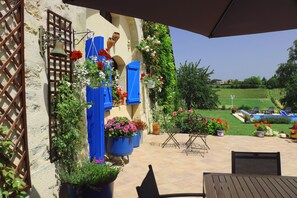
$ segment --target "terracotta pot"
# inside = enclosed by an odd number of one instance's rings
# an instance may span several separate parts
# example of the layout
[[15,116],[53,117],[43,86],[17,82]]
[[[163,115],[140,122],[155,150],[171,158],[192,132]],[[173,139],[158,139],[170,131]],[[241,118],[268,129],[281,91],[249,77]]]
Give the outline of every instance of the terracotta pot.
[[153,126],[153,134],[155,135],[159,135],[160,133],[160,124],[159,123],[155,123],[151,126]]
[[120,37],[120,33],[118,32],[114,32],[112,36],[112,38],[116,43]]
[[109,51],[111,47],[115,44],[115,40],[114,42],[113,38],[109,38],[107,41],[107,50]]

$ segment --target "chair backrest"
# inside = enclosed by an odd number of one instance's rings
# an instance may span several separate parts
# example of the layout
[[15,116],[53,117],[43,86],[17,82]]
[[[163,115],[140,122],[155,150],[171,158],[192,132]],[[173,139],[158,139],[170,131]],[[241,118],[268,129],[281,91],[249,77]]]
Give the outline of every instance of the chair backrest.
[[253,174],[274,175],[281,175],[281,167],[280,156],[280,152],[266,152],[268,153],[262,152],[240,152],[232,151],[232,173],[243,174]]
[[142,182],[141,186],[137,186],[136,188],[139,198],[158,198],[160,197],[157,185],[154,174],[153,170],[151,165],[149,165],[149,170],[147,174]]

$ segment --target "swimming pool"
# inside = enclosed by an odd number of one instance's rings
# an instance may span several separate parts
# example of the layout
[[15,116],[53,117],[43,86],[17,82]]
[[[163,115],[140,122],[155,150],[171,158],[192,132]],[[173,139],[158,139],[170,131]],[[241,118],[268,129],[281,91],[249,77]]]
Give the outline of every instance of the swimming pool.
[[257,120],[269,118],[289,118],[291,121],[296,122],[297,122],[297,115],[295,114],[289,114],[285,116],[286,115],[276,114],[251,114],[248,112],[244,110],[240,110],[244,115],[248,115]]

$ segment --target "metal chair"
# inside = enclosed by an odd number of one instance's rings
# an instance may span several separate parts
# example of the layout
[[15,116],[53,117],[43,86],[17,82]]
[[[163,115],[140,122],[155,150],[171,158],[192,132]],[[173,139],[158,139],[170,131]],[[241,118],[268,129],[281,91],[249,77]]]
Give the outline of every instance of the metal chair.
[[240,152],[232,151],[232,173],[243,174],[254,174],[275,175],[281,175],[281,167],[280,156],[280,152]]
[[161,144],[162,148],[163,148],[168,144],[170,140],[172,140],[174,145],[175,146],[179,148],[180,148],[180,145],[174,136],[178,133],[180,132],[180,128],[170,127],[166,120],[166,116],[164,114],[164,124],[165,132],[168,136],[166,140]]
[[[185,151],[188,156],[188,153],[195,150],[204,151],[203,153],[201,152],[199,152],[203,158],[206,151],[207,153],[210,148],[207,143],[206,139],[208,134],[206,126],[207,120],[208,119],[204,117],[200,114],[196,114],[190,121],[192,126],[193,131],[190,131],[189,134],[189,138],[185,144],[186,146]],[[197,138],[199,138],[202,140],[203,144],[196,144],[194,143]]]
[[142,182],[141,186],[137,186],[136,188],[139,198],[150,198],[177,197],[205,197],[205,194],[203,193],[182,193],[170,194],[166,194],[160,195],[159,192],[157,184],[155,178],[153,170],[151,165],[149,165],[149,170],[147,174]]

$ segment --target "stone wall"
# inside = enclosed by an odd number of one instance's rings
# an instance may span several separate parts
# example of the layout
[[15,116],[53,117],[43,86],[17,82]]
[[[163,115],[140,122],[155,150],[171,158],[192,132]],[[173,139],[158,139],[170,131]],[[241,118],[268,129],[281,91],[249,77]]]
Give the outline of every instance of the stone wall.
[[[41,24],[46,29],[47,9],[52,11],[71,21],[75,31],[79,32],[83,32],[89,29],[95,32],[95,35],[103,36],[106,39],[111,36],[114,31],[120,32],[121,37],[114,47],[110,51],[110,55],[119,57],[127,64],[134,60],[141,60],[141,56],[135,47],[142,37],[141,20],[118,15],[113,15],[115,23],[111,24],[99,15],[98,11],[64,4],[63,5],[62,0],[53,0],[49,1],[41,0],[25,0],[25,59],[27,118],[28,133],[29,155],[31,170],[32,187],[30,197],[56,197],[58,194],[58,188],[57,181],[55,177],[55,169],[54,164],[50,164],[49,157],[48,106],[47,89],[47,69],[45,60],[39,55],[38,34],[38,29]],[[147,91],[144,86],[140,86],[144,89],[141,90],[141,104],[132,107],[126,106],[115,108],[108,115],[122,115],[141,118],[148,122],[150,105]],[[84,52],[84,42],[81,42],[76,48]]]

